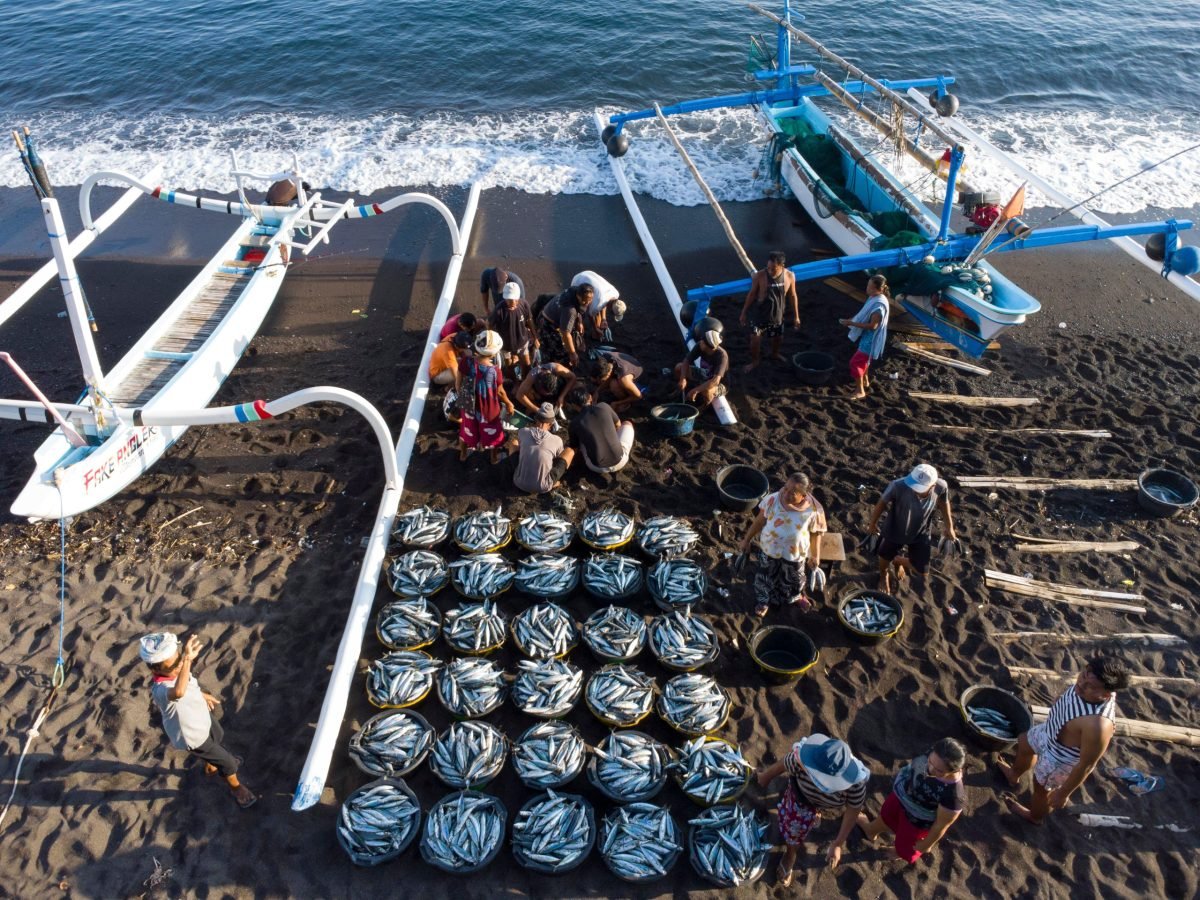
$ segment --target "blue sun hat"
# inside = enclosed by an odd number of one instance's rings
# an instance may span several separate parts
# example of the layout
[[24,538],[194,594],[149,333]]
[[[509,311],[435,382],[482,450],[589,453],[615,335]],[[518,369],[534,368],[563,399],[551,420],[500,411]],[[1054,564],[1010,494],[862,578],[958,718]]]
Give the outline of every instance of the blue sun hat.
[[847,789],[869,778],[870,772],[866,766],[854,757],[849,747],[844,741],[816,732],[796,743],[796,751],[803,766],[816,786],[826,793],[836,793]]

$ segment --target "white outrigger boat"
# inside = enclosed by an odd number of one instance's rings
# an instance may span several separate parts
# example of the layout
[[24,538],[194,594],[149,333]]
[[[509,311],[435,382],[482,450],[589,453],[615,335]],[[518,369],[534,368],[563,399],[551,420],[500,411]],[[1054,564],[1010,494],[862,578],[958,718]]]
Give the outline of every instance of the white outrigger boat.
[[[601,136],[620,178],[618,159],[629,150],[626,123],[657,118],[669,129],[665,117],[724,107],[749,106],[757,111],[771,143],[767,155],[777,166],[777,177],[845,256],[790,267],[800,281],[865,270],[887,270],[897,301],[922,324],[968,354],[979,357],[994,338],[1041,309],[1039,301],[985,262],[983,255],[1102,239],[1113,240],[1199,301],[1200,285],[1189,277],[1200,270],[1197,248],[1181,246],[1178,234],[1193,223],[1174,220],[1112,227],[949,118],[957,109],[959,101],[945,90],[955,79],[946,75],[890,82],[874,79],[794,26],[788,1],[779,17],[753,4],[746,5],[778,26],[773,54],[762,40],[753,45],[759,64],[752,77],[774,88],[701,99],[610,116]],[[1024,186],[1003,206],[998,195],[969,189],[960,177],[968,143],[1004,163],[1087,225],[1032,229],[1022,221]],[[813,100],[834,97],[889,136],[896,146],[946,182],[944,202],[938,215],[929,209],[874,152],[867,152]],[[838,82],[809,66],[792,64],[792,37],[799,38],[852,79]],[[699,301],[696,316],[706,315],[711,300],[748,291],[749,278],[690,290],[687,299]],[[873,94],[892,104],[894,116],[882,116],[864,107],[863,98]],[[956,198],[970,222],[962,234],[950,231]],[[701,176],[671,134],[703,189],[709,194]],[[943,142],[932,151],[921,146],[921,138]],[[1129,238],[1154,235],[1144,249]],[[746,264],[744,253],[722,216],[727,231]],[[631,195],[621,188],[636,220]],[[912,134],[904,132],[905,120],[916,126]],[[812,75],[815,83],[802,85],[801,78]],[[928,98],[919,91],[933,89]]]
[[[142,180],[120,172],[99,172],[84,181],[78,198],[85,232],[68,242],[57,201],[44,195],[41,203],[55,257],[0,305],[0,324],[12,316],[57,273],[62,287],[85,382],[84,395],[73,404],[53,403],[40,392],[9,354],[0,354],[38,400],[0,400],[0,417],[52,423],[58,426],[35,453],[35,471],[10,508],[13,514],[33,520],[71,517],[108,500],[148,470],[185,431],[190,423],[150,424],[171,411],[201,409],[211,400],[259,329],[284,280],[289,249],[307,254],[327,240],[331,228],[342,219],[371,217],[412,202],[433,206],[450,227],[456,255],[462,255],[457,222],[442,202],[424,193],[403,194],[379,204],[358,205],[351,199],[337,204],[308,193],[295,159],[290,171],[262,175],[239,171],[235,157],[232,174],[237,183],[238,201],[219,200],[168,190],[154,184],[155,173]],[[89,314],[73,260],[143,194],[168,202],[241,217],[239,226],[199,274],[110,371],[102,371],[89,328]],[[273,183],[287,178],[296,185],[297,206],[273,206],[250,203],[245,194],[245,180]],[[129,185],[127,192],[103,215],[94,220],[91,208],[92,189],[99,181]],[[243,421],[251,421],[262,411],[252,403],[238,408]]]

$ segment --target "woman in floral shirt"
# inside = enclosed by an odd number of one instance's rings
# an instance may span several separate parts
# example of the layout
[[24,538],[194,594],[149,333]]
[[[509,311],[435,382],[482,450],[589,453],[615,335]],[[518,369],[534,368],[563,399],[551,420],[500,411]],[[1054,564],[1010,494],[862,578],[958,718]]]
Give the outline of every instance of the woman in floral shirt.
[[[770,494],[759,503],[757,517],[739,546],[743,554],[749,552],[753,539],[758,538],[757,570],[754,581],[756,598],[755,615],[763,617],[772,605],[784,606],[797,603],[805,612],[812,606],[805,592],[806,565],[810,552],[812,536],[825,532],[827,528],[823,507],[810,492],[811,483],[806,475],[797,473],[791,476],[780,491]],[[819,590],[824,586],[824,574],[819,567],[819,544],[809,580],[810,589]]]

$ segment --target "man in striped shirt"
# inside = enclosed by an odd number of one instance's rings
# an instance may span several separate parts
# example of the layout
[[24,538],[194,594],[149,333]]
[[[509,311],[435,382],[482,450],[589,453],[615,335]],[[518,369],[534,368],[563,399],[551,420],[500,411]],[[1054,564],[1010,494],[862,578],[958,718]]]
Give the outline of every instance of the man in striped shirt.
[[1011,786],[1018,788],[1022,774],[1033,769],[1034,789],[1031,805],[1027,808],[1014,797],[1007,800],[1010,810],[1032,823],[1039,824],[1051,811],[1062,808],[1095,768],[1106,751],[1115,730],[1115,692],[1128,686],[1129,674],[1123,662],[1112,657],[1097,656],[1086,664],[1074,684],[1055,701],[1046,720],[1019,736],[1017,756],[1011,764],[1002,760],[997,764]]

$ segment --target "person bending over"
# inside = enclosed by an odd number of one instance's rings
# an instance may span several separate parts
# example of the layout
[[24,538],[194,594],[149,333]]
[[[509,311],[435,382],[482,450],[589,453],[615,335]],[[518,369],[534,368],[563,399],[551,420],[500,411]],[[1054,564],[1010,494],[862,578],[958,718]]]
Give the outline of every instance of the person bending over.
[[540,339],[544,358],[566,363],[572,368],[577,367],[584,350],[584,329],[586,312],[595,294],[590,284],[582,284],[575,287],[569,287],[549,301],[541,310],[538,320]]
[[573,390],[568,398],[569,402],[580,410],[570,422],[570,433],[574,444],[579,447],[585,464],[589,470],[602,474],[616,473],[628,463],[634,441],[634,427],[631,421],[622,421],[608,403],[593,403],[592,398],[586,388],[578,387]]
[[598,340],[613,341],[609,322],[621,323],[626,311],[626,303],[620,299],[619,291],[609,282],[593,271],[584,270],[572,278],[571,286],[576,287],[582,284],[589,284],[594,290],[593,298],[586,312],[589,335]]
[[593,368],[593,377],[596,386],[594,399],[598,401],[607,393],[612,397],[610,404],[615,411],[623,411],[642,397],[642,391],[635,381],[642,376],[644,370],[639,361],[630,354],[614,351],[601,353],[595,361]]
[[441,340],[435,347],[430,357],[429,374],[432,383],[441,386],[455,384],[462,360],[469,354],[473,338],[468,332],[458,332]]
[[504,288],[510,282],[517,284],[520,290],[519,298],[524,299],[527,295],[522,279],[514,272],[497,267],[484,269],[480,277],[480,286],[481,300],[485,316],[489,314],[491,307],[500,305]]
[[534,494],[544,494],[556,488],[574,459],[574,450],[565,447],[561,438],[550,431],[556,416],[556,410],[550,403],[543,403],[536,412],[533,424],[519,429],[518,436],[519,457],[513,481],[517,489]]
[[563,402],[578,382],[574,373],[564,365],[554,362],[543,362],[533,367],[517,389],[514,399],[524,412],[535,413],[542,404],[548,402],[557,409],[561,409]]

